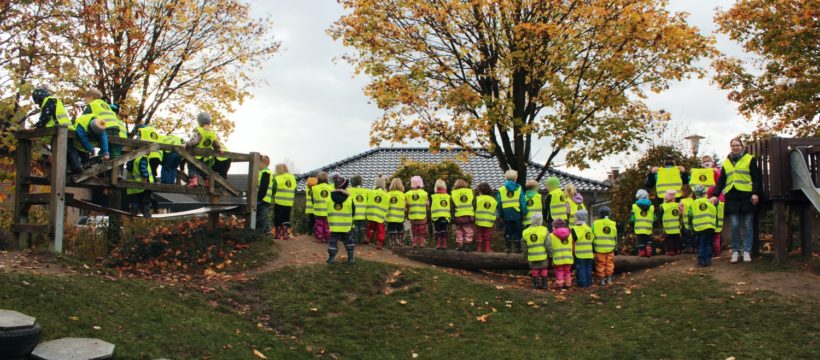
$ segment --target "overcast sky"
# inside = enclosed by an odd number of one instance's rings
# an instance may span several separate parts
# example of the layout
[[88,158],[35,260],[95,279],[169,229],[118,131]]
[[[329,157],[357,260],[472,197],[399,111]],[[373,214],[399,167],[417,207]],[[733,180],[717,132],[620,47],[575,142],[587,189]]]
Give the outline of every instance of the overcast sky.
[[[267,0],[252,2],[252,15],[260,17],[268,14],[272,17],[275,35],[282,43],[283,51],[271,59],[257,74],[269,83],[253,90],[254,98],[246,102],[232,117],[238,126],[227,142],[231,150],[241,152],[257,151],[271,156],[272,162],[289,161],[296,165],[296,172],[305,172],[343,159],[369,149],[369,131],[371,122],[379,117],[381,111],[362,94],[365,77],[353,77],[353,68],[345,62],[333,60],[347,51],[340,43],[332,40],[324,31],[344,12],[335,0],[288,1]],[[671,112],[673,126],[707,137],[701,145],[702,152],[727,154],[729,140],[737,134],[751,131],[752,125],[736,113],[736,105],[726,100],[726,92],[718,90],[708,79],[693,79],[673,84],[665,93],[649,95],[648,106]],[[716,7],[728,8],[733,2],[729,0],[670,0],[670,10],[689,12],[689,22],[709,36],[715,29],[713,18]],[[560,168],[566,171],[598,180],[604,179],[611,166],[626,167],[629,157],[616,156],[583,171],[573,168]],[[718,48],[725,53],[740,55],[739,47],[723,37],[718,37]],[[536,152],[539,147],[535,147],[533,161],[542,162],[546,159],[547,149]],[[234,171],[245,171],[235,166]]]

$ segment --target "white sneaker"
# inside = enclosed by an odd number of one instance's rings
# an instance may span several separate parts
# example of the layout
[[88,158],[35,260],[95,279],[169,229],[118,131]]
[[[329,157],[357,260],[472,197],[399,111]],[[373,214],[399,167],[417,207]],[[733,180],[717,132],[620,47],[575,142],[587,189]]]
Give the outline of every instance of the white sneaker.
[[747,263],[752,261],[751,260],[750,252],[743,252],[743,261]]
[[733,263],[737,263],[739,259],[740,253],[738,252],[733,252],[732,255],[730,262]]

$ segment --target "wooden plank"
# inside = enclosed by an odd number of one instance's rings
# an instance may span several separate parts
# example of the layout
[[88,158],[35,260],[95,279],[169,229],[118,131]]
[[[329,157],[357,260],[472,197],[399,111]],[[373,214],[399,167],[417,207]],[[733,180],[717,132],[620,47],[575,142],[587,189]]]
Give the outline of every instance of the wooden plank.
[[20,201],[24,204],[30,205],[47,204],[49,203],[51,197],[51,193],[29,193],[20,195]]
[[258,181],[258,177],[260,162],[260,154],[256,152],[251,152],[251,159],[249,163],[248,178],[247,204],[248,214],[245,226],[251,229],[256,229],[257,207]]
[[68,206],[96,212],[104,213],[108,215],[118,215],[131,216],[128,212],[113,208],[100,206],[96,204],[73,198],[74,197],[69,197],[66,202]]
[[[183,146],[160,143],[160,148],[164,151],[174,151],[179,152],[179,149],[183,149],[196,156],[215,156],[216,152],[209,149],[202,149],[194,148],[190,149]],[[109,139],[109,144],[117,144],[134,148],[141,148],[154,143],[152,142],[126,138],[113,137]],[[220,157],[230,158],[234,162],[246,162],[250,161],[250,155],[241,153],[229,152],[223,152]]]
[[240,196],[240,191],[223,177],[216,173],[209,167],[186,150],[184,148],[177,152],[185,159],[192,164],[198,169],[208,174],[209,178],[212,183],[215,181],[221,185],[230,193],[235,196]]
[[56,132],[59,127],[44,127],[46,128],[29,129],[16,131],[14,134],[15,138],[19,140],[35,140],[44,137],[49,136],[53,136]]
[[159,150],[160,146],[158,143],[151,143],[146,147],[137,150],[133,150],[117,159],[111,159],[95,165],[79,174],[72,177],[72,181],[76,183],[82,182],[103,172],[112,170],[115,164],[122,164],[135,159],[140,156],[146,155],[152,152]]
[[49,224],[30,224],[27,223],[23,224],[12,224],[12,230],[17,233],[47,233],[45,234],[51,233],[52,226]]
[[[15,176],[15,190],[13,219],[13,223],[18,224],[24,224],[28,222],[28,212],[29,206],[22,202],[23,194],[30,192],[30,186],[27,180],[31,173],[31,140],[19,139],[17,146],[15,156],[16,175]],[[19,248],[27,248],[29,245],[29,236],[26,232],[13,231],[17,241],[13,246]]]
[[54,241],[51,246],[51,250],[57,253],[62,253],[63,247],[63,236],[65,216],[65,196],[67,149],[67,127],[57,127],[56,135],[52,139],[51,197],[49,206],[50,214],[50,224],[53,228],[52,232]]

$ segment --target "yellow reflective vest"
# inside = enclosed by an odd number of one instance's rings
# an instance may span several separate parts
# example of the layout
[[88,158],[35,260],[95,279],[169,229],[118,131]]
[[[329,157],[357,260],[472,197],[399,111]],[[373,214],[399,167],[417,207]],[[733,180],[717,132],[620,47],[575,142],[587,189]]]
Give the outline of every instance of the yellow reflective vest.
[[[139,140],[153,142],[161,142],[160,137],[156,130],[153,126],[148,125],[138,129],[139,136]],[[153,158],[161,160],[163,159],[163,152],[160,150],[158,150],[153,152],[149,153],[148,158],[151,159]]]
[[263,199],[264,202],[270,204],[272,201],[272,195],[273,173],[267,168],[263,168],[265,169],[260,170],[258,174],[258,184],[261,185],[262,177],[264,174],[268,174],[268,181],[266,193]]
[[454,204],[455,208],[455,217],[470,216],[475,216],[475,209],[473,204],[474,196],[472,189],[466,188],[461,188],[452,191],[452,200]]
[[562,189],[558,188],[553,190],[549,193],[550,197],[550,203],[548,204],[550,212],[550,216],[552,220],[562,219],[566,221],[568,219],[567,200],[565,195]]
[[[132,180],[136,182],[144,182],[145,179],[142,176],[140,172],[140,162],[143,160],[148,161],[148,157],[144,156],[140,156],[133,160],[133,164],[131,174]],[[133,195],[143,193],[145,189],[132,188],[128,188],[126,192],[128,196],[129,195]],[[153,175],[150,170],[150,166],[146,165],[148,166],[148,183],[154,183],[154,179]]]
[[387,221],[393,223],[403,223],[405,219],[406,202],[405,195],[402,191],[394,190],[387,193],[389,201],[389,205],[387,217]]
[[537,262],[546,260],[547,256],[546,241],[548,233],[547,227],[542,226],[534,226],[526,228],[523,232],[523,238],[526,242],[526,250],[527,260],[530,262]]
[[276,183],[276,190],[274,196],[274,203],[277,205],[289,207],[293,206],[296,186],[297,184],[295,177],[291,173],[286,173],[275,176],[274,179]]
[[594,237],[593,241],[594,251],[597,253],[608,253],[613,252],[617,244],[617,226],[616,222],[608,218],[600,219],[593,222],[593,233]]
[[695,199],[691,208],[692,224],[694,228],[694,231],[698,232],[712,229],[712,230],[716,229],[717,217],[717,209],[708,199],[704,198]]
[[377,189],[370,190],[368,200],[368,209],[366,215],[367,220],[380,224],[385,222],[389,208],[389,198],[386,192],[382,189],[377,188]]
[[682,214],[683,218],[682,220],[685,228],[691,230],[691,228],[689,220],[689,210],[694,200],[693,198],[689,197],[690,198],[685,198],[681,199],[680,203],[683,205],[683,212]]
[[643,210],[636,204],[632,204],[632,211],[634,219],[634,233],[640,235],[650,235],[652,234],[654,218],[654,205],[651,205],[647,211]]
[[751,154],[745,154],[733,165],[730,160],[726,159],[723,164],[723,168],[726,173],[726,185],[723,191],[724,194],[728,193],[733,188],[742,192],[752,192],[752,179],[750,169],[750,165],[753,158]]
[[665,234],[680,234],[681,224],[681,214],[679,208],[679,204],[675,202],[670,202],[666,203],[663,203],[660,205],[663,213],[661,219],[663,225],[663,229]]
[[679,168],[675,166],[676,167],[664,167],[658,169],[656,185],[656,190],[658,198],[663,198],[667,190],[676,190],[676,197],[680,197],[682,194],[682,188],[683,182]]
[[354,220],[366,220],[367,213],[369,208],[369,198],[368,200],[369,190],[361,187],[352,187],[348,189],[350,196],[353,200],[354,208]]
[[531,197],[527,198],[526,203],[528,212],[526,216],[523,221],[524,226],[527,226],[531,224],[531,216],[534,214],[542,214],[543,210],[543,202],[541,194],[536,191]]
[[708,188],[716,185],[714,177],[715,173],[715,168],[692,168],[691,171],[690,181],[690,185],[702,185]]
[[431,196],[431,217],[434,221],[443,218],[449,222],[451,219],[451,196],[447,194],[442,194],[436,193]]
[[562,265],[573,264],[574,262],[572,246],[573,246],[571,239],[566,239],[566,243],[562,242],[560,238],[555,235],[551,233],[550,236],[552,251],[553,265]]
[[514,191],[510,191],[503,185],[497,189],[499,196],[501,200],[501,205],[502,209],[512,208],[516,211],[520,212],[521,208],[520,204],[520,200],[522,188],[520,186]]
[[406,192],[405,197],[409,208],[408,211],[408,219],[413,220],[424,220],[427,216],[427,212],[428,194],[425,190],[421,189],[414,189]]
[[318,217],[327,217],[327,209],[328,201],[330,201],[330,192],[334,190],[334,186],[326,183],[321,183],[313,186],[311,191],[313,206],[314,215]]
[[336,203],[329,199],[327,207],[328,223],[331,233],[348,233],[352,229],[353,219],[353,203],[352,199],[349,195],[343,203]]
[[586,223],[581,225],[576,225],[571,228],[576,236],[576,240],[574,248],[575,257],[579,259],[594,259],[593,248],[594,235],[591,228]]
[[476,200],[475,221],[476,226],[481,227],[493,227],[496,219],[496,211],[498,204],[497,200],[494,197],[486,195],[479,195]]
[[53,118],[48,120],[45,126],[47,127],[51,127],[55,126],[55,119],[56,121],[56,125],[66,125],[70,130],[74,130],[74,127],[70,118],[69,117],[61,100],[53,96],[49,96],[44,99],[40,105],[41,109],[45,106],[48,101],[52,99],[55,101],[55,113]]

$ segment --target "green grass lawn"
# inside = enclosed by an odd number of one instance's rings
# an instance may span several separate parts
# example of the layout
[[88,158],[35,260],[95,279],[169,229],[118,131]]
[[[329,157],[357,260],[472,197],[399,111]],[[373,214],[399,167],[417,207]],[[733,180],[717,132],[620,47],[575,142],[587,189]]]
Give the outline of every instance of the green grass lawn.
[[10,308],[36,316],[44,328],[44,337],[93,336],[117,343],[118,358],[212,358],[253,359],[252,349],[258,349],[270,358],[335,357],[353,359],[430,358],[475,359],[574,358],[668,358],[685,359],[714,358],[815,358],[820,351],[817,301],[787,299],[769,292],[732,293],[708,276],[669,273],[627,293],[622,285],[574,294],[559,302],[554,297],[525,290],[496,287],[433,269],[411,269],[360,260],[356,265],[318,265],[279,270],[221,293],[204,295],[185,290],[164,288],[139,280],[110,280],[87,276],[56,277],[0,274],[0,308]]

